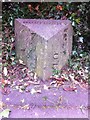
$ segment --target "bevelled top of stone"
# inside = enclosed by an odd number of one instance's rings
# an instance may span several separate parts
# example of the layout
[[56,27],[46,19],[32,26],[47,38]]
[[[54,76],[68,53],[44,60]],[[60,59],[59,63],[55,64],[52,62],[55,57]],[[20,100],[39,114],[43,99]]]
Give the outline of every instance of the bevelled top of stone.
[[31,30],[42,37],[47,40],[54,36],[56,34],[61,30],[65,29],[67,26],[68,24],[69,26],[70,22],[69,20],[59,20],[45,19],[17,19],[15,20],[26,26]]

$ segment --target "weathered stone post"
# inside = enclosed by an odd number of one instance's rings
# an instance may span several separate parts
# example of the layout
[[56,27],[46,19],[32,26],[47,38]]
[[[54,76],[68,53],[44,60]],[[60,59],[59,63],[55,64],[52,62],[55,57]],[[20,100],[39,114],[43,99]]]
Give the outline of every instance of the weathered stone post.
[[55,20],[31,19],[16,19],[15,22],[15,28],[16,46],[16,52],[17,58],[22,59],[29,69],[37,73],[37,75],[41,78],[45,80],[52,75],[52,69],[59,69],[59,71],[62,67],[67,61],[71,53],[72,49],[72,44],[73,30],[71,24],[69,20]]

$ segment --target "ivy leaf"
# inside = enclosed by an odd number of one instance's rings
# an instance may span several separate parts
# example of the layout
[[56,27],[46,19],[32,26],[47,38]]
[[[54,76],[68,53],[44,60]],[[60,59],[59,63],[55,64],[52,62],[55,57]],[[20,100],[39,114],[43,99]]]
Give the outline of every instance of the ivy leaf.
[[75,20],[78,25],[80,22],[80,18],[78,18]]
[[3,118],[8,118],[9,117],[10,109],[7,109],[3,110],[0,114],[0,118],[5,117]]

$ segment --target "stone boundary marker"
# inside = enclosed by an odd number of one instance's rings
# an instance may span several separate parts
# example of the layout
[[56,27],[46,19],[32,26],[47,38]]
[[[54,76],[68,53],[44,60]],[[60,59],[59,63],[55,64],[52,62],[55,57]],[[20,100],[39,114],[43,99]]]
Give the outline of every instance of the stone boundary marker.
[[36,19],[15,19],[15,29],[16,47],[16,54],[18,59],[22,59],[27,66],[30,70],[36,72],[38,76],[39,77],[44,80],[48,79],[52,74],[52,70],[55,69],[56,69],[60,70],[65,64],[70,56],[72,49],[72,43],[73,33],[73,29],[69,20],[62,20]]

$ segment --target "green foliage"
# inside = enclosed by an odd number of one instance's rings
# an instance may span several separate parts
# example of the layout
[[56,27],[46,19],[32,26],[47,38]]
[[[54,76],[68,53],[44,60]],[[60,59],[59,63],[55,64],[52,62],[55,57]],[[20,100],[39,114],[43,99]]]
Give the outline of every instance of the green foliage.
[[[15,58],[15,53],[14,48],[15,48],[14,44],[15,40],[14,35],[14,22],[15,18],[34,18],[39,19],[37,18],[48,19],[69,19],[71,22],[74,30],[74,34],[73,47],[72,58],[81,57],[83,56],[85,52],[90,52],[90,21],[89,23],[90,17],[90,2],[78,2],[74,3],[70,2],[71,3],[61,2],[32,2],[34,3],[30,2],[3,2],[2,5],[2,22],[3,38],[3,42],[6,43],[3,47],[3,50],[8,52],[6,53],[7,57],[3,59],[6,59],[10,61],[10,60],[12,57],[13,55]],[[12,62],[13,65],[13,61],[11,60]]]
[[78,36],[78,37],[80,36],[84,36],[84,37],[88,35],[90,37],[89,35],[90,31],[90,25],[89,21],[90,15],[90,2],[88,3],[78,3],[80,2],[74,3],[57,2],[45,3],[46,2],[39,3],[41,2],[37,3],[35,3],[29,2],[31,3],[20,2],[14,3],[16,2],[11,2],[6,3],[3,3],[2,7],[3,11],[2,13],[3,13],[2,19],[3,29],[4,31],[5,26],[11,27],[9,28],[13,31],[10,32],[14,32],[14,28],[13,30],[14,24],[14,19],[17,18],[38,18],[47,19],[45,18],[50,19],[70,19],[74,28],[75,32],[75,37]]
[[57,75],[61,72],[59,71],[61,70],[53,69],[52,73],[53,71],[53,75]]

